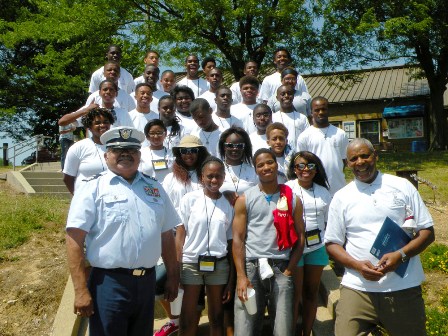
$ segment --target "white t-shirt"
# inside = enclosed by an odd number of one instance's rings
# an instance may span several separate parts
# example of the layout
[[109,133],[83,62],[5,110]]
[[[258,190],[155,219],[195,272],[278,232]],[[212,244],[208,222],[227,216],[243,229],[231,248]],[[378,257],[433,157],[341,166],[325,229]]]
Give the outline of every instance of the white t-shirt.
[[209,90],[208,83],[207,81],[201,78],[196,79],[192,80],[186,78],[188,77],[185,77],[176,84],[180,86],[183,85],[188,87],[191,88],[194,94],[195,98],[198,98],[200,95]]
[[297,140],[300,134],[306,129],[310,126],[307,117],[301,113],[295,111],[288,113],[280,112],[280,111],[273,114],[272,117],[273,122],[279,122],[283,124],[288,130],[288,143],[291,147],[293,151],[296,151],[296,146]]
[[212,114],[212,116],[213,120],[218,127],[219,127],[221,131],[223,131],[233,126],[244,128],[243,123],[236,117],[231,114],[229,118],[222,118],[217,115],[215,110]]
[[[123,109],[129,112],[130,111],[136,108],[136,106],[135,99],[131,95],[120,89],[114,102],[114,107],[122,108]],[[88,96],[85,106],[87,106],[94,102],[102,106],[102,99],[99,94],[98,90]]]
[[[311,107],[310,105],[311,101],[311,97],[308,92],[296,92],[294,96],[293,103],[294,109],[298,112],[303,114],[306,116],[310,116],[311,114]],[[267,104],[271,109],[273,113],[280,111],[280,104],[276,97],[276,93],[275,95],[271,96],[268,101]]]
[[260,135],[256,132],[254,132],[249,135],[252,145],[252,154],[255,154],[256,151],[261,148],[269,148],[269,146],[267,143],[267,139],[266,134]]
[[234,82],[230,87],[230,89],[232,93],[232,105],[235,105],[242,102],[242,98],[240,88],[239,82]]
[[151,111],[148,113],[143,113],[139,112],[135,109],[131,111],[130,110],[129,115],[135,128],[143,132],[146,125],[149,121],[155,119],[159,119],[159,114],[155,112]]
[[190,134],[195,130],[199,127],[198,126],[191,116],[188,117],[176,111],[176,115],[179,119],[179,123],[180,123],[184,130],[184,135]]
[[[415,187],[406,179],[379,172],[375,180],[369,184],[354,180],[335,194],[330,204],[325,243],[332,242],[342,246],[345,244],[345,251],[356,260],[368,260],[375,266],[379,260],[371,254],[370,250],[387,216],[402,227],[406,216],[405,206],[409,206],[412,210],[417,227],[416,231],[433,226],[433,221],[429,212]],[[410,260],[405,274],[402,278],[394,272],[389,272],[378,281],[370,281],[365,279],[355,270],[346,267],[341,284],[357,290],[372,292],[388,292],[401,290],[420,285],[424,279],[424,275],[419,256],[413,256]]]
[[[239,82],[234,82],[230,87],[230,89],[232,93],[232,105],[235,105],[243,102],[243,99],[241,93]],[[258,93],[256,101],[258,102],[256,103],[262,103],[261,99],[260,98],[260,93]]]
[[[135,88],[138,84],[142,83],[145,83],[145,80],[143,76],[144,75],[140,76],[134,79]],[[163,91],[163,88],[159,80],[157,83],[157,90],[159,90]],[[168,94],[170,93],[165,93]]]
[[222,132],[219,128],[211,132],[206,132],[201,129],[202,128],[197,127],[196,130],[191,133],[193,135],[199,138],[202,142],[203,146],[205,146],[210,154],[214,156],[218,157],[219,153],[219,150],[218,145],[220,136]]
[[86,138],[77,142],[70,147],[67,153],[64,166],[63,173],[71,176],[76,177],[75,184],[75,192],[83,182],[82,180],[106,170],[107,166],[104,156],[106,149],[104,145],[95,144],[91,138]]
[[[277,94],[277,89],[282,85],[281,80],[281,73],[276,72],[271,75],[265,77],[262,84],[260,91],[260,97],[263,102],[265,100],[268,101],[270,97]],[[308,92],[306,84],[302,76],[298,75],[297,79],[297,83],[294,89],[299,92]]]
[[286,182],[286,185],[290,186],[294,194],[299,197],[302,202],[303,208],[303,214],[305,226],[305,231],[309,232],[316,229],[320,230],[320,235],[321,243],[309,247],[305,243],[304,254],[314,251],[324,246],[324,241],[327,218],[328,218],[328,208],[331,201],[331,195],[327,189],[315,183],[314,182],[312,188],[308,189],[302,188],[299,184],[297,179]]
[[221,192],[227,191],[231,191],[236,192],[239,196],[248,189],[258,183],[258,176],[256,175],[254,167],[246,163],[242,163],[242,164],[234,166],[225,164],[225,179],[223,184],[220,189]]
[[183,196],[187,193],[195,190],[202,189],[202,185],[198,181],[197,175],[195,171],[189,171],[190,177],[189,182],[182,182],[175,178],[172,172],[168,174],[165,178],[162,183],[163,188],[167,193],[175,208],[179,215],[179,210],[180,202]]
[[279,184],[284,184],[288,181],[287,176],[288,167],[291,160],[292,159],[290,155],[284,155],[281,157],[276,157],[277,162],[278,166],[278,177],[277,179]]
[[343,160],[346,159],[346,151],[348,144],[348,139],[344,131],[330,124],[329,127],[323,128],[318,128],[314,126],[308,127],[303,133],[299,135],[297,142],[297,151],[307,150],[315,154],[321,159],[327,175],[330,186],[330,192],[333,196],[336,191],[340,189],[346,185],[345,176],[343,171],[344,167]]
[[179,134],[175,135],[171,135],[172,126],[167,126],[167,135],[164,141],[164,146],[167,148],[169,152],[172,152],[172,148],[178,146],[182,137],[186,134],[183,126],[181,124],[180,127]]
[[148,146],[141,149],[141,161],[139,166],[139,170],[143,173],[150,176],[156,178],[161,184],[165,177],[172,171],[172,167],[174,160],[172,152],[167,150],[167,147],[160,150],[151,150]]
[[238,103],[240,104],[232,105],[230,111],[232,115],[239,119],[242,123],[244,127],[243,127],[246,131],[249,134],[256,131],[256,128],[254,124],[253,117],[253,110],[257,104],[255,104],[247,105],[243,103]]
[[215,111],[217,108],[216,101],[215,103],[216,94],[208,90],[208,91],[205,92],[201,94],[198,98],[202,98],[207,100],[209,103],[212,110],[213,111]]
[[[215,256],[219,258],[227,255],[227,241],[232,239],[232,230],[233,208],[224,196],[216,200],[211,199],[204,194],[203,190],[197,190],[187,194],[182,198],[180,206],[180,216],[186,231],[186,235],[183,250],[182,262],[187,263],[198,263],[198,255],[206,255],[210,250],[210,255]],[[196,214],[202,214],[200,217]]]
[[[135,87],[134,81],[132,75],[124,68],[120,67],[120,76],[118,82],[118,87],[124,91],[129,94],[133,92]],[[92,74],[89,87],[89,92],[92,93],[99,90],[99,86],[102,81],[106,79],[104,76],[104,65],[98,69]]]

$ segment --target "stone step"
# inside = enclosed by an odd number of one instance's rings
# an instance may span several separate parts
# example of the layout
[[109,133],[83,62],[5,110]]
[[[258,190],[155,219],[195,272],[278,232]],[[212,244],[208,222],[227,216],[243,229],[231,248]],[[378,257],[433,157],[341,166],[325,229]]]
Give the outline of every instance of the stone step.
[[50,192],[52,193],[46,192],[37,192],[32,195],[34,196],[39,195],[43,195],[50,196],[58,198],[66,198],[70,199],[72,196],[70,192],[66,191],[64,192]]
[[62,180],[63,176],[63,174],[59,172],[43,171],[22,171],[21,173],[26,179],[31,178],[51,178],[55,179]]
[[32,187],[36,192],[37,193],[53,193],[68,192],[68,191],[65,185],[32,185]]
[[60,185],[65,186],[64,182],[63,182],[62,178],[58,177],[59,178],[42,178],[28,177],[27,179],[28,183],[32,186],[39,185]]

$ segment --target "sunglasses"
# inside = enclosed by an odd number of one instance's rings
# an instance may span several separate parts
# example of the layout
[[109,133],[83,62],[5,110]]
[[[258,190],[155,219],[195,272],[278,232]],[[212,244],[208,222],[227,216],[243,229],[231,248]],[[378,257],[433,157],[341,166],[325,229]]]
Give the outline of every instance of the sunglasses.
[[110,148],[111,152],[115,154],[121,154],[126,152],[127,153],[131,155],[136,155],[139,151],[139,149],[133,148]]
[[200,149],[196,147],[191,147],[193,148],[180,148],[179,150],[180,154],[198,154]]
[[298,165],[297,163],[294,167],[299,170],[305,170],[305,168],[308,168],[310,170],[315,170],[316,168],[316,164],[314,163],[309,163],[305,164],[303,163],[299,163]]
[[224,143],[224,148],[227,149],[239,149],[241,150],[245,148],[245,144],[243,143]]

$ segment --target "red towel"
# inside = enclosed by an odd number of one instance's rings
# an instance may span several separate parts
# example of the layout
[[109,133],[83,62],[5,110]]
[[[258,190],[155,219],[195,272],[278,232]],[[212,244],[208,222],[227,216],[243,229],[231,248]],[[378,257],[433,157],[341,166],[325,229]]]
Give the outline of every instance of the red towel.
[[[297,242],[298,238],[294,225],[293,208],[293,194],[292,189],[288,186],[280,183],[279,187],[280,191],[280,195],[279,200],[277,203],[277,208],[273,212],[274,220],[274,224],[276,228],[277,234],[277,240],[278,246],[280,251],[290,248]],[[285,200],[287,205],[285,210]]]

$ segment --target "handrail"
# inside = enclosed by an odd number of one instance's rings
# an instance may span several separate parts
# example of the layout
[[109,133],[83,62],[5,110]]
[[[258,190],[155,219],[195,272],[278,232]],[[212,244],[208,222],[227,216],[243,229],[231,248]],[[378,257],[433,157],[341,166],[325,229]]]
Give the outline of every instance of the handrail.
[[[39,162],[38,161],[39,145],[44,145],[44,140],[53,138],[50,136],[45,136],[41,134],[34,136],[31,138],[18,143],[8,148],[8,160],[12,159],[13,165],[13,170],[15,170],[16,165],[15,161],[17,156],[27,152],[35,147],[35,152],[36,154],[35,159],[35,163]],[[12,156],[9,155],[9,151],[12,151]]]

